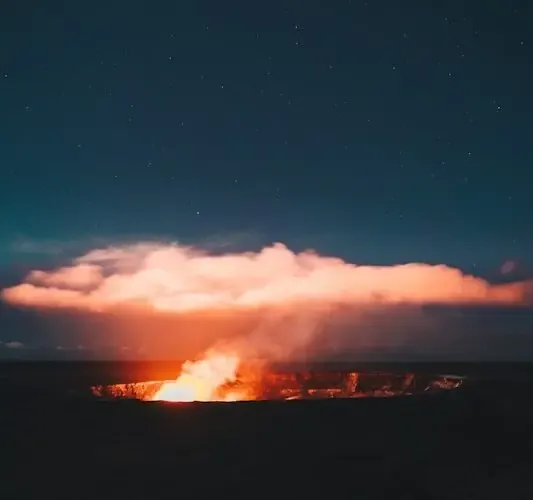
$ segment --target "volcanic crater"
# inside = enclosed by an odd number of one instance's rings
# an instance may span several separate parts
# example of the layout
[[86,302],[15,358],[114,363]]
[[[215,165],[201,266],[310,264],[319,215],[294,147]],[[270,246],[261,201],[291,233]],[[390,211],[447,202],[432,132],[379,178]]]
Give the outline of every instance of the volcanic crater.
[[175,380],[156,380],[91,386],[91,394],[99,398],[112,399],[134,399],[144,401],[160,401],[183,402],[201,401],[222,402],[279,400],[376,398],[406,396],[455,390],[464,385],[467,379],[461,376],[406,372],[401,373],[374,371],[326,370],[294,370],[264,369],[258,371],[240,370],[232,380],[224,380],[214,387],[206,387],[207,382],[205,378],[190,376],[183,377],[183,373]]

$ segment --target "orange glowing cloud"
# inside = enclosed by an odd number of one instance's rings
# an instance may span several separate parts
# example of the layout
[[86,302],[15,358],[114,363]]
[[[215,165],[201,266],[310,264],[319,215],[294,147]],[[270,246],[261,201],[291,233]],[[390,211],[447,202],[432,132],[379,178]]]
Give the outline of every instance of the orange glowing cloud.
[[22,284],[3,290],[2,297],[9,303],[40,308],[71,308],[100,311],[125,307],[135,307],[168,313],[186,313],[209,310],[244,310],[252,308],[265,308],[303,303],[363,306],[367,304],[422,304],[427,303],[454,304],[519,305],[524,303],[526,291],[524,283],[493,285],[482,279],[464,274],[460,270],[441,265],[432,265],[416,263],[392,266],[358,266],[336,258],[321,256],[311,251],[295,253],[282,244],[275,244],[256,252],[213,255],[195,248],[169,244],[148,243],[93,250],[77,259],[70,266],[51,271],[33,271]]

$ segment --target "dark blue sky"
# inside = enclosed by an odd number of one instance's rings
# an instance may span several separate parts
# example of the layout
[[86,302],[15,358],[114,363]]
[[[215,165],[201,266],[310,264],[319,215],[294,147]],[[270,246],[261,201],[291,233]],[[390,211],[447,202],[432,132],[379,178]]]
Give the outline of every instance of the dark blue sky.
[[383,264],[416,261],[449,264],[492,277],[504,261],[515,260],[523,274],[533,265],[531,190],[533,179],[531,137],[533,62],[533,11],[527,0],[479,2],[361,1],[240,2],[198,1],[49,2],[4,2],[0,8],[0,113],[3,125],[0,137],[0,265],[3,275],[42,259],[52,246],[77,242],[162,237],[187,241],[235,240],[236,246],[257,246],[279,240],[297,249],[309,247],[356,262]]

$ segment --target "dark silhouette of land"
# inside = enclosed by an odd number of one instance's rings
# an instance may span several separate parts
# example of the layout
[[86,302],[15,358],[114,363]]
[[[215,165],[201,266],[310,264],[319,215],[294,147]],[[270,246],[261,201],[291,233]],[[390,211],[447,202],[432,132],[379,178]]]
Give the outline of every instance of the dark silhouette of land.
[[[426,371],[467,375],[469,382],[459,389],[432,395],[368,399],[315,401],[169,404],[122,400],[106,401],[77,394],[75,389],[101,383],[131,382],[170,376],[176,364],[137,363],[7,363],[0,366],[0,445],[3,462],[0,479],[0,499],[69,495],[73,498],[322,498],[342,495],[346,498],[377,499],[533,499],[533,364],[379,366],[392,371]],[[363,371],[379,367],[357,364],[353,369]]]

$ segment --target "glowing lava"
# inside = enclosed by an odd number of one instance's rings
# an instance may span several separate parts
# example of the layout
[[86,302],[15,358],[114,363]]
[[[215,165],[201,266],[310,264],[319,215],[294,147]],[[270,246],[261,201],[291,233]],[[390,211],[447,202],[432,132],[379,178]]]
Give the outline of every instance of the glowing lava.
[[175,381],[164,383],[151,399],[155,401],[189,402],[196,401],[236,401],[245,398],[236,390],[223,395],[222,386],[237,379],[237,371],[240,361],[238,356],[212,353],[197,362],[186,362],[183,366],[181,374]]

